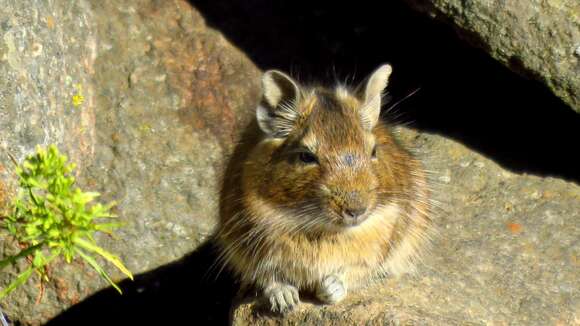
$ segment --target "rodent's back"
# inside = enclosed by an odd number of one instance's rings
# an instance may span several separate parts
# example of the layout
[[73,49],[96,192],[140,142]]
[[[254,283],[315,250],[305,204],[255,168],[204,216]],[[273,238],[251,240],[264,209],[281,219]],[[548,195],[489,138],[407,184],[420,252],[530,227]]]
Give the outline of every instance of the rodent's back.
[[229,172],[231,177],[224,185],[222,197],[222,221],[217,238],[222,260],[246,283],[262,286],[273,281],[287,281],[301,288],[311,289],[322,276],[344,270],[349,284],[359,284],[370,276],[386,273],[400,273],[409,269],[428,240],[432,225],[429,212],[429,191],[421,164],[397,142],[388,126],[379,121],[380,95],[387,77],[372,75],[364,90],[352,91],[340,86],[332,90],[322,88],[301,88],[287,76],[277,72],[264,82],[264,99],[258,110],[258,133],[249,132],[238,152],[238,165]]

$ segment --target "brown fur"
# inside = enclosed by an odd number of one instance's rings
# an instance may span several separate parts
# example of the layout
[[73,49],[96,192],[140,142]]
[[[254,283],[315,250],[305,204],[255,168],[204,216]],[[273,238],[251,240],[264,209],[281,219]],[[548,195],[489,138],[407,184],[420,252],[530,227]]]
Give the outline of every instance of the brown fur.
[[[429,192],[425,175],[419,162],[397,142],[387,126],[380,122],[369,131],[362,127],[359,110],[364,104],[359,94],[339,86],[334,90],[317,87],[301,89],[295,109],[299,114],[287,136],[278,138],[264,136],[254,123],[250,128],[232,161],[223,188],[221,211],[222,220],[216,239],[221,252],[220,262],[226,265],[239,277],[243,284],[254,286],[261,290],[274,283],[288,283],[302,290],[314,291],[325,275],[340,274],[350,289],[361,286],[374,276],[402,273],[412,269],[423,247],[428,243],[432,222],[430,217]],[[346,226],[340,213],[348,205],[367,207],[368,217],[360,225]],[[315,154],[319,164],[305,164],[299,161],[297,153],[305,149]],[[376,160],[370,157],[376,143]],[[344,155],[351,155],[349,162]]]

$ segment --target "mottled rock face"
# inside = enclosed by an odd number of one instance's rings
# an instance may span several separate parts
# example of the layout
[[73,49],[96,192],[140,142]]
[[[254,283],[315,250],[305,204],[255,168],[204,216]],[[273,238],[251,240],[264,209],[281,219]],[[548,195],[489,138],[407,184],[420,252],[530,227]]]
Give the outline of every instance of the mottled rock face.
[[[111,251],[119,254],[133,272],[139,274],[178,259],[193,250],[211,234],[216,222],[219,177],[225,154],[231,150],[235,134],[250,116],[258,96],[259,72],[245,56],[233,47],[218,33],[206,27],[203,19],[186,1],[64,1],[3,1],[0,10],[0,182],[0,204],[13,193],[16,185],[7,152],[20,161],[37,146],[54,143],[76,163],[80,187],[103,193],[103,201],[118,201],[116,212],[125,226],[117,232],[116,239],[100,235],[98,242]],[[39,280],[35,278],[2,302],[3,310],[13,319],[28,324],[40,324],[105,285],[86,265],[76,263],[70,266],[59,263],[50,271],[54,281],[48,284],[42,302],[35,306]],[[3,240],[0,255],[17,252],[16,244]],[[0,273],[0,287],[4,287],[19,268]]]
[[[19,1],[4,1],[0,7],[0,113],[0,147],[3,156],[0,164],[4,167],[0,172],[5,178],[9,175],[11,167],[6,152],[10,153],[20,161],[38,145],[44,146],[56,142],[82,170],[87,165],[94,154],[95,138],[95,95],[91,76],[94,72],[94,63],[97,53],[97,38],[93,13],[87,3],[82,1],[67,6],[49,5],[44,1],[23,2]],[[73,104],[74,95],[83,95],[85,101],[78,107]]]
[[580,2],[573,0],[541,1],[514,0],[510,1],[487,1],[433,0],[427,1],[405,0],[420,11],[450,22],[457,27],[460,35],[469,42],[486,50],[489,54],[515,71],[544,82],[552,91],[577,112],[580,111]]
[[[65,6],[64,1],[59,5],[50,5],[45,1],[2,1],[0,7],[0,84],[0,203],[7,204],[15,189],[16,183],[13,172],[14,166],[6,153],[11,153],[19,162],[38,145],[44,146],[54,142],[79,166],[79,170],[84,172],[94,156],[96,143],[94,85],[91,80],[97,49],[97,38],[93,15],[87,2],[78,1]],[[49,318],[64,307],[55,300],[61,294],[70,304],[78,300],[95,284],[76,287],[81,280],[72,274],[64,278],[77,290],[66,294],[56,286],[46,293],[46,300],[38,306],[34,305],[38,290],[38,279],[28,284],[13,295],[3,300],[4,311],[14,319],[25,322],[38,323]],[[15,253],[18,247],[13,241],[5,241],[7,235],[3,233],[0,255]],[[4,269],[0,274],[0,286],[5,287],[19,269]],[[77,107],[73,103],[73,96],[81,93],[85,97],[83,104]]]
[[[80,187],[103,193],[103,201],[117,200],[117,213],[125,225],[114,239],[99,235],[98,243],[120,255],[132,271],[153,281],[136,282],[135,291],[82,301],[106,285],[94,272],[80,262],[67,265],[61,262],[49,271],[53,280],[47,284],[42,302],[35,304],[39,291],[36,277],[1,303],[4,313],[24,325],[40,325],[71,306],[96,303],[73,324],[83,325],[100,320],[113,323],[123,312],[125,320],[170,319],[174,315],[155,316],[160,304],[177,307],[185,317],[205,314],[189,300],[207,301],[207,292],[186,292],[191,278],[202,279],[203,274],[190,272],[191,264],[183,263],[149,274],[151,270],[177,260],[194,250],[212,234],[217,216],[219,177],[236,138],[253,116],[255,103],[259,97],[259,70],[218,32],[207,27],[201,14],[187,2],[178,0],[44,1],[2,0],[0,4],[0,203],[4,207],[16,189],[8,152],[20,161],[38,145],[54,143],[76,163]],[[368,321],[425,324],[557,324],[575,324],[580,320],[578,222],[579,186],[556,179],[514,174],[457,143],[435,136],[402,130],[402,139],[416,148],[434,174],[441,209],[437,219],[441,236],[416,275],[390,279],[359,292],[351,293],[345,302],[336,306],[306,306],[284,321],[289,324],[361,324]],[[276,324],[279,320],[254,315],[252,303],[238,306],[233,312],[234,324]],[[17,251],[17,245],[0,233],[0,257]],[[134,299],[144,283],[151,284],[148,306]],[[0,272],[0,287],[5,287],[22,265]],[[158,289],[163,282],[172,284],[179,298]],[[112,274],[117,281],[123,275]]]

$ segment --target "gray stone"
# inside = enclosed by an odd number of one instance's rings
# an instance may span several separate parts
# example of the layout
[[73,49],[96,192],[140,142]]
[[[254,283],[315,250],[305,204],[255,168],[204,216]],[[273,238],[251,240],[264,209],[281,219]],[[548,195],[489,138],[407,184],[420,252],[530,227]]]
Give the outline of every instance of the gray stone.
[[493,1],[476,0],[472,1],[450,0],[431,0],[427,1],[405,0],[413,7],[424,13],[448,22],[456,27],[460,36],[474,45],[482,48],[493,57],[515,71],[545,83],[552,91],[577,112],[580,112],[580,58],[578,51],[580,40],[580,2],[576,0],[530,1],[525,0]]
[[[219,177],[225,154],[231,150],[236,132],[250,115],[241,113],[254,107],[258,92],[259,72],[249,60],[218,33],[206,27],[203,18],[185,1],[15,1],[0,1],[0,171],[0,203],[5,207],[17,186],[7,152],[20,161],[35,150],[35,146],[55,143],[77,166],[78,183],[83,189],[102,192],[102,201],[117,201],[116,213],[124,225],[113,238],[99,234],[96,241],[106,249],[118,254],[134,274],[142,273],[176,260],[197,248],[212,232],[216,222]],[[39,294],[39,279],[35,277],[0,303],[10,319],[37,326],[106,285],[86,264],[57,262],[50,270],[51,279],[40,302],[35,304]],[[0,257],[17,252],[18,245],[2,234]],[[4,287],[24,266],[23,262],[17,267],[0,272],[0,287]],[[73,105],[73,96],[80,93],[85,98],[79,106]],[[123,275],[107,264],[115,280],[121,280]]]

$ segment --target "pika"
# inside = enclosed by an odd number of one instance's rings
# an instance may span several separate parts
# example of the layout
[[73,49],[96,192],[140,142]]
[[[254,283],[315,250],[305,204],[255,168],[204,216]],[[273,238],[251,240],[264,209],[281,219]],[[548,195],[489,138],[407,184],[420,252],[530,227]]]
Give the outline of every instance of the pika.
[[222,189],[221,220],[216,237],[220,261],[238,277],[242,285],[251,286],[261,294],[273,312],[287,313],[298,305],[302,291],[312,294],[323,303],[332,304],[343,300],[349,290],[355,289],[380,276],[400,274],[413,269],[422,251],[429,243],[434,226],[431,213],[430,190],[422,164],[396,140],[390,127],[380,119],[382,97],[392,71],[391,65],[385,64],[376,69],[358,88],[350,89],[342,85],[332,88],[303,86],[284,73],[274,70],[265,71],[262,78],[262,98],[256,110],[256,118],[247,136],[241,141]]

